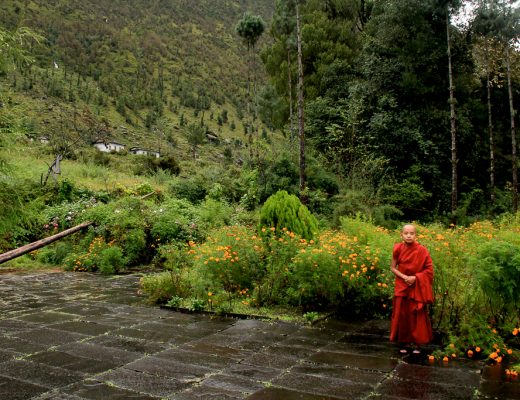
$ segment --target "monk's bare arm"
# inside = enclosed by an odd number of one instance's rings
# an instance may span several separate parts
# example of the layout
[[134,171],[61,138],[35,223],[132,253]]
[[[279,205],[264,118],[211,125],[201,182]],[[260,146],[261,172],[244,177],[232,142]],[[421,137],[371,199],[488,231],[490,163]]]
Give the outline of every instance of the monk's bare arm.
[[395,259],[392,259],[391,268],[392,273],[398,277],[404,280],[406,284],[411,285],[415,282],[416,279],[415,276],[409,276],[404,274],[399,271],[397,267],[397,263]]

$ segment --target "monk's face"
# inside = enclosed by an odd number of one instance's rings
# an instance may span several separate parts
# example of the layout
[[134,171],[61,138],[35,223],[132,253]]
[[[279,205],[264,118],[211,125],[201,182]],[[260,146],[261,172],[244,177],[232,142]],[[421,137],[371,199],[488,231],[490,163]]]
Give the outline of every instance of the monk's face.
[[411,225],[405,225],[402,230],[401,232],[401,236],[403,241],[408,244],[414,243],[416,239],[416,233],[415,226]]

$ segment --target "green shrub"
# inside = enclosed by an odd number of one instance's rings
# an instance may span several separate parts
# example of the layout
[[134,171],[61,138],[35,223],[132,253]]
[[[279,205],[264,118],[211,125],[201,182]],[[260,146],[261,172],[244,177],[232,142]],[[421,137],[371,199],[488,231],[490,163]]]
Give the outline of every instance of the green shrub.
[[124,197],[108,204],[102,204],[98,203],[81,214],[81,220],[94,221],[96,234],[101,236],[108,242],[113,242],[123,249],[124,255],[129,265],[136,265],[140,263],[148,263],[154,255],[148,249],[146,240],[149,215],[149,210],[147,204],[143,201],[137,198],[131,197]]
[[519,244],[512,241],[507,241],[501,238],[497,238],[482,245],[474,256],[470,258],[470,264],[473,268],[477,279],[484,293],[494,308],[497,317],[500,315],[518,315],[520,310],[520,248]]
[[206,196],[208,191],[206,187],[206,183],[202,177],[197,175],[187,178],[183,178],[177,179],[173,181],[169,188],[170,192],[176,197],[187,200],[195,204],[201,202]]
[[194,268],[199,270],[201,275],[210,280],[212,286],[206,288],[213,292],[225,291],[230,295],[246,288],[251,290],[255,282],[259,281],[265,272],[262,264],[263,252],[262,240],[251,230],[243,227],[225,227],[212,232],[205,243],[190,250],[197,257],[194,261]]
[[265,255],[263,258],[265,273],[261,281],[257,283],[254,293],[255,300],[257,305],[290,304],[296,304],[292,301],[291,294],[295,283],[292,279],[294,270],[293,263],[296,255],[303,245],[298,236],[283,227],[280,237],[269,235],[264,235],[260,243],[263,247],[263,251]]
[[211,198],[207,198],[198,208],[197,211],[198,216],[197,218],[201,231],[206,232],[215,228],[219,228],[230,224],[233,212],[232,207],[225,203]]
[[197,299],[192,299],[191,303],[188,309],[191,311],[203,311],[205,308],[205,303],[203,300]]
[[170,272],[162,272],[156,274],[148,275],[141,278],[140,283],[140,287],[142,292],[147,295],[148,300],[152,303],[164,303],[173,297],[177,295],[176,286],[172,280]]
[[318,230],[317,220],[301,202],[295,195],[289,195],[286,191],[282,190],[271,196],[262,207],[260,219],[260,225],[266,227],[273,227],[278,235],[282,234],[282,229],[284,228],[308,240],[313,238]]
[[46,264],[61,265],[67,257],[72,251],[73,247],[71,243],[67,241],[62,241],[53,245],[47,246],[38,250],[36,258],[39,261]]
[[294,262],[290,266],[290,273],[288,279],[288,287],[287,294],[289,303],[293,305],[302,306],[306,309],[310,308],[315,309],[323,309],[338,304],[342,296],[344,284],[336,257],[324,252],[307,252],[296,255]]
[[201,234],[196,223],[196,216],[197,210],[190,202],[185,199],[169,199],[160,205],[153,208],[151,212],[152,215],[150,232],[154,240],[158,240],[162,243],[168,243],[173,242],[186,243],[191,240],[198,240]]
[[172,156],[164,156],[159,158],[151,156],[145,157],[139,157],[139,162],[136,167],[134,172],[139,175],[154,174],[161,170],[166,172],[172,175],[178,175],[180,172],[180,168],[176,159]]
[[173,296],[166,304],[170,307],[179,308],[181,305],[184,299],[181,297],[177,296]]
[[115,246],[111,246],[102,250],[99,255],[98,267],[99,271],[106,275],[118,273],[126,266],[126,261],[123,255],[123,251],[119,247]]

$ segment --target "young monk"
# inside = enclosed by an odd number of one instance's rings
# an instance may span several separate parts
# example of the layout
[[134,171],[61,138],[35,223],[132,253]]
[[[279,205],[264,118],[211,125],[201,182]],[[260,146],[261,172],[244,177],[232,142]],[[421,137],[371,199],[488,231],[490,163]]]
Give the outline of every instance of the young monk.
[[403,346],[400,350],[403,354],[407,352],[404,346],[411,345],[415,354],[421,353],[418,346],[429,343],[433,338],[432,329],[426,305],[433,302],[433,292],[432,288],[433,278],[433,264],[428,250],[416,241],[416,229],[414,225],[408,224],[403,226],[401,233],[402,242],[398,243],[394,246],[391,270],[396,275],[390,336],[390,340],[399,343]]

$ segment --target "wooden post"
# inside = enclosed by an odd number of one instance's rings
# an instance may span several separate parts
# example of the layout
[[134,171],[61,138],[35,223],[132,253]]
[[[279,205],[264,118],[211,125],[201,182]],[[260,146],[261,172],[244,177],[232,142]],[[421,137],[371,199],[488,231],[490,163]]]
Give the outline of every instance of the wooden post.
[[68,229],[59,233],[37,241],[31,243],[16,249],[7,252],[0,255],[0,264],[45,246],[64,237],[65,237],[93,224],[94,223],[88,221],[74,227]]

